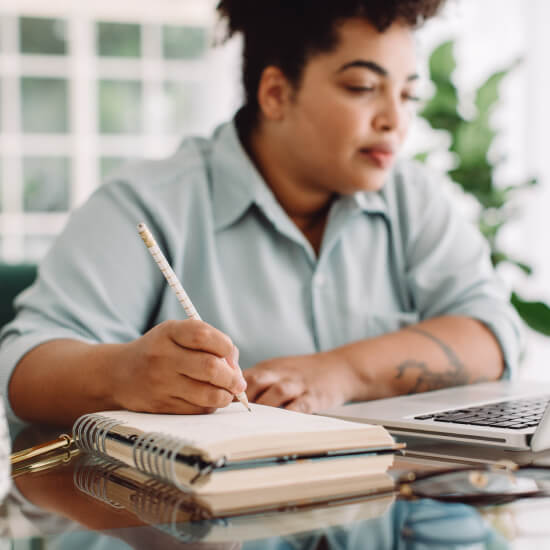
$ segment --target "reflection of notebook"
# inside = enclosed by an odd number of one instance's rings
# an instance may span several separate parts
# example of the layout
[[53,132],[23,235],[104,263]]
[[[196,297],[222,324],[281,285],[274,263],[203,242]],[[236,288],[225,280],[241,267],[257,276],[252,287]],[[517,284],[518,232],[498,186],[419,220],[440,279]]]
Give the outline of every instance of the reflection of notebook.
[[[328,501],[324,500],[314,503],[302,499],[302,503],[290,502],[270,510],[240,511],[240,515],[226,516],[226,510],[215,509],[217,503],[206,498],[198,499],[192,495],[184,493],[136,470],[122,465],[116,465],[88,457],[76,466],[74,476],[76,486],[82,491],[112,506],[129,511],[146,524],[154,525],[171,535],[186,542],[200,541],[213,542],[250,540],[291,534],[355,522],[381,516],[386,512],[393,501],[391,478],[386,474],[380,474],[370,481],[377,491],[385,487],[386,493],[373,496],[349,497]],[[368,493],[366,484],[362,488]],[[224,517],[216,519],[220,514]]]
[[538,451],[550,448],[550,409],[547,405],[550,399],[550,385],[532,382],[512,381],[499,381],[458,387],[412,395],[346,405],[322,412],[330,416],[385,426],[392,434],[403,436],[418,436],[466,443],[490,445],[502,448]]

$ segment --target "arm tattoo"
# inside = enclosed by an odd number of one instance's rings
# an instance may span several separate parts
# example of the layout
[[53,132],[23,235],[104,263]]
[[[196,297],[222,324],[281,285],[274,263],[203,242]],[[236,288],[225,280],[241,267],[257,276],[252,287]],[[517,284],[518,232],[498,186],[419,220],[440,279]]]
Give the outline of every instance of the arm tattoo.
[[438,389],[456,385],[464,385],[470,382],[468,376],[465,366],[456,354],[448,345],[432,334],[419,328],[408,327],[407,330],[413,331],[422,335],[431,340],[439,346],[445,354],[450,364],[451,368],[442,372],[433,372],[425,362],[412,360],[408,360],[397,366],[397,379],[403,377],[405,372],[414,369],[418,369],[418,376],[414,385],[408,393],[416,393]]

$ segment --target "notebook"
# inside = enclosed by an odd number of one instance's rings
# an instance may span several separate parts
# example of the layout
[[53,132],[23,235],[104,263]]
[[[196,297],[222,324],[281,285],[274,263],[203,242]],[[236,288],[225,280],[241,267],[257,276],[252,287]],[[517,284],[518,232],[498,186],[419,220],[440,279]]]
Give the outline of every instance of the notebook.
[[457,387],[411,395],[346,405],[327,410],[322,413],[334,417],[384,426],[393,434],[405,438],[418,437],[480,445],[489,445],[503,449],[539,451],[550,448],[550,384],[525,381],[498,381]]
[[[273,536],[282,536],[379,517],[387,511],[394,499],[391,478],[386,474],[373,475],[369,483],[361,483],[364,493],[359,497],[349,496],[328,500],[323,498],[288,502],[284,507],[280,505],[259,509],[228,510],[216,507],[216,502],[205,498],[200,498],[180,491],[132,468],[122,465],[108,464],[101,460],[87,458],[75,466],[74,480],[76,487],[81,491],[111,506],[126,510],[145,524],[153,525],[165,532],[185,542],[220,542],[263,539]],[[373,487],[377,487],[377,495],[371,495]],[[384,493],[378,494],[381,487],[385,488]]]
[[277,502],[341,495],[357,487],[370,490],[370,484],[362,485],[363,478],[385,472],[392,462],[394,451],[400,447],[383,427],[355,423],[253,404],[251,414],[238,403],[234,403],[209,415],[161,415],[120,411],[112,411],[86,415],[77,420],[73,428],[73,437],[81,449],[111,460],[115,460],[174,485],[181,490],[216,501],[216,509],[246,505],[260,507]]

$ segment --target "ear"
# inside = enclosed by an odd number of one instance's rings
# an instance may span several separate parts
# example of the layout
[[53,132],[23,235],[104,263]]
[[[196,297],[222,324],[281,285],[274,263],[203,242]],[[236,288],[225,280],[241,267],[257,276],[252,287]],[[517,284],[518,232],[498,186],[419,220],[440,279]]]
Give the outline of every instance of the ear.
[[291,99],[292,88],[288,80],[280,69],[274,66],[268,66],[263,70],[258,87],[257,97],[259,106],[262,114],[269,120],[281,120],[284,116],[285,110]]

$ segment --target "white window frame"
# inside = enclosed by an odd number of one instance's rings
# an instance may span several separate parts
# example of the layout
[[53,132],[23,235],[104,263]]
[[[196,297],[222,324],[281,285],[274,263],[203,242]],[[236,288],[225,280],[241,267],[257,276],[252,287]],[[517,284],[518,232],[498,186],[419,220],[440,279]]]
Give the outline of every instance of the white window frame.
[[[81,204],[100,183],[99,162],[102,157],[158,158],[167,155],[175,148],[182,136],[163,135],[156,107],[165,81],[191,81],[212,82],[214,78],[223,82],[215,86],[220,93],[201,128],[190,128],[190,133],[207,133],[218,123],[232,115],[240,100],[238,80],[232,77],[238,70],[234,45],[229,52],[208,53],[200,60],[163,60],[161,25],[201,26],[211,30],[215,22],[215,0],[110,1],[80,2],[72,0],[53,0],[47,4],[40,0],[4,0],[0,6],[0,63],[2,131],[0,135],[1,180],[3,209],[0,213],[0,261],[15,262],[40,258],[25,258],[24,245],[26,235],[54,237],[65,224],[68,213],[31,213],[23,211],[23,186],[22,157],[27,156],[64,156],[71,159],[71,199],[69,211]],[[25,76],[66,78],[69,98],[69,132],[62,135],[35,135],[22,132],[20,86],[20,79]],[[143,131],[138,135],[100,135],[97,125],[98,107],[98,82],[103,79],[141,81]],[[57,18],[66,21],[68,50],[66,56],[28,55],[19,53],[18,18],[22,16]],[[135,59],[99,57],[95,50],[95,25],[96,21],[136,23],[141,25],[141,56]]]

